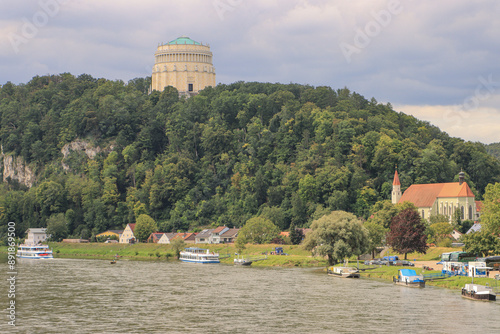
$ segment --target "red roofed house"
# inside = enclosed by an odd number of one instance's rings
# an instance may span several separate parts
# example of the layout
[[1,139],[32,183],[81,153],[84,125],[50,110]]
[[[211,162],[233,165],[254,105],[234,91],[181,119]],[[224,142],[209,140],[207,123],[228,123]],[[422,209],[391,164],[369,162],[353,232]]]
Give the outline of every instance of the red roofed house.
[[158,243],[158,242],[164,234],[165,233],[157,232],[153,232],[155,233],[151,233],[147,240],[148,243]]
[[177,233],[171,240],[179,238],[184,240],[186,244],[187,243],[195,243],[196,233],[185,232],[183,233]]
[[135,243],[136,239],[134,235],[135,223],[131,224],[127,224],[127,225],[120,237],[119,242],[120,243]]
[[456,209],[460,210],[462,219],[476,220],[478,211],[476,204],[475,197],[470,188],[464,180],[465,173],[459,172],[459,182],[430,184],[417,184],[411,185],[401,196],[401,186],[398,174],[396,169],[393,183],[392,200],[392,204],[402,203],[407,201],[413,203],[418,209],[419,213],[422,218],[427,219],[432,215],[441,214],[449,217],[450,222]]

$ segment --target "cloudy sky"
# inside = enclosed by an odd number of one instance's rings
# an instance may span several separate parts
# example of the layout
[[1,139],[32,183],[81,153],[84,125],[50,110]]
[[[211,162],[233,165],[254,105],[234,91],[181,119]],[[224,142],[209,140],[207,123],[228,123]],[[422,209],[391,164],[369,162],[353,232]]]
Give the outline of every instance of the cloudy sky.
[[197,41],[211,44],[218,82],[251,81],[311,84],[315,86],[326,85],[336,89],[346,86],[369,99],[374,96],[379,102],[390,102],[395,109],[428,121],[454,136],[485,143],[500,142],[500,2],[493,0],[444,0],[438,1],[420,0],[185,0],[25,0],[21,1],[1,1],[0,6],[0,84],[10,81],[16,84],[28,82],[33,76],[69,72],[75,75],[86,73],[99,77],[124,80],[151,75],[154,53],[158,44],[186,35]]

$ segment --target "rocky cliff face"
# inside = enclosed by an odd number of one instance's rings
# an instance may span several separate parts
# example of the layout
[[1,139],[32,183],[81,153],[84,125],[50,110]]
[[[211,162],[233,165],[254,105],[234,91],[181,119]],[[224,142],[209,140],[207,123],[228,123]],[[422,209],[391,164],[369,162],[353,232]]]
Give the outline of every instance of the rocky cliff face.
[[[7,182],[8,178],[15,180],[28,187],[32,187],[35,182],[36,178],[35,172],[29,167],[21,156],[4,155],[2,151],[0,156],[3,160],[3,182]],[[103,151],[100,147],[94,147],[88,142],[81,140],[76,140],[64,146],[61,150],[61,152],[66,159],[72,151],[77,151],[83,152],[89,159],[94,159],[96,155]],[[71,168],[65,163],[63,158],[62,166],[65,170],[69,170]],[[114,147],[109,147],[110,152]]]
[[3,182],[7,182],[7,179],[17,180],[21,184],[23,184],[31,188],[35,181],[35,174],[25,163],[24,159],[20,156],[16,157],[9,155],[4,155],[2,152],[3,162]]
[[99,147],[94,147],[88,142],[81,140],[76,140],[66,145],[60,150],[64,157],[62,164],[62,166],[65,170],[69,170],[70,168],[66,163],[65,165],[64,160],[68,157],[72,151],[79,151],[84,153],[90,159],[94,159],[96,155],[103,150]]

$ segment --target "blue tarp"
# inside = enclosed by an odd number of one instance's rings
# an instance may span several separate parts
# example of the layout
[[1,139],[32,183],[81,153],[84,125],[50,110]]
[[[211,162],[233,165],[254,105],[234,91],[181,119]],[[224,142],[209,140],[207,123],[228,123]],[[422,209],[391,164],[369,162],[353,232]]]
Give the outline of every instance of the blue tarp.
[[416,271],[412,269],[400,269],[400,272],[401,276],[408,276],[406,277],[416,276]]

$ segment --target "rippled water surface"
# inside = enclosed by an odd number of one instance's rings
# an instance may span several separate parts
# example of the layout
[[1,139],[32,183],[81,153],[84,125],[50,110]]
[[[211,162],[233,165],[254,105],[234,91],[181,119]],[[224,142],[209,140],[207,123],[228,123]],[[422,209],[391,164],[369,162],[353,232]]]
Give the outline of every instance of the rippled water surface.
[[[23,333],[363,333],[367,332],[392,333],[500,333],[500,302],[486,303],[462,299],[459,292],[436,288],[414,289],[368,279],[353,280],[330,277],[316,269],[290,268],[258,268],[224,265],[187,264],[174,261],[162,262],[119,261],[116,265],[110,265],[109,261],[89,260],[55,259],[51,261],[19,261],[16,287],[16,332]],[[7,285],[3,279],[1,296],[2,310],[7,304]],[[0,332],[10,332],[5,310]],[[6,273],[7,263],[0,263],[4,268]]]

